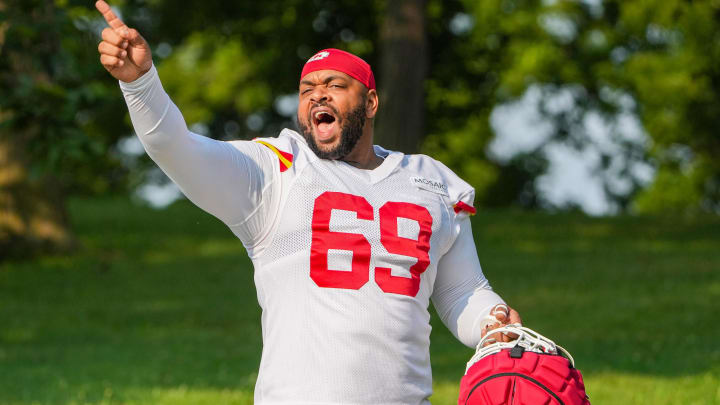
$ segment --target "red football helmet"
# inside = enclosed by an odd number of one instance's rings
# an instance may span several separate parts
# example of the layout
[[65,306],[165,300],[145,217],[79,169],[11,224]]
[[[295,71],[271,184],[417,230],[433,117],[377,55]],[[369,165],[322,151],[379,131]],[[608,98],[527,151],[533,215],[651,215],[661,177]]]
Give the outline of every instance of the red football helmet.
[[[581,374],[575,367],[573,358],[567,351],[550,340],[528,328],[517,325],[509,325],[490,331],[478,344],[476,353],[468,363],[465,376],[461,380],[460,392],[458,405],[590,405]],[[483,347],[495,333],[510,333],[518,335],[518,339],[509,343],[503,342],[494,343]]]

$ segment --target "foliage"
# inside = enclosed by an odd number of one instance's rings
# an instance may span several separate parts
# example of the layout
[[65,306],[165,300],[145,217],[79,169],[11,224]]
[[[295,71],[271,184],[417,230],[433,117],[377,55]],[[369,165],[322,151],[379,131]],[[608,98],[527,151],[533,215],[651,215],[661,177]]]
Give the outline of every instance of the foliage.
[[85,7],[72,6],[66,2],[50,2],[35,0],[0,1],[4,41],[0,41],[0,117],[0,136],[21,146],[28,161],[31,178],[37,179],[52,175],[58,185],[67,190],[87,192],[102,192],[122,185],[123,179],[117,160],[109,153],[118,136],[130,130],[123,123],[124,117],[116,113],[123,105],[115,86],[97,62],[96,37],[88,22],[89,10]]
[[[542,203],[535,182],[546,166],[546,146],[560,144],[597,154],[596,173],[619,208],[641,211],[717,211],[720,198],[720,170],[715,159],[720,139],[715,128],[720,105],[718,86],[718,3],[711,0],[693,2],[652,0],[637,2],[563,0],[549,1],[533,0],[427,1],[427,33],[430,55],[426,92],[427,136],[422,150],[448,164],[476,187],[479,202],[486,205],[518,204],[531,207]],[[378,31],[387,2],[283,0],[267,4],[190,1],[193,17],[183,18],[172,2],[160,0],[138,6],[135,13],[144,16],[149,36],[156,43],[170,44],[174,52],[160,63],[171,93],[192,121],[208,125],[210,135],[219,137],[268,135],[291,123],[292,114],[283,114],[275,103],[279,97],[295,93],[297,73],[311,51],[330,46],[350,49],[378,66]],[[552,135],[534,149],[509,161],[499,161],[487,153],[488,145],[496,135],[489,118],[496,107],[517,99],[532,89],[542,92],[537,108],[552,125]],[[650,185],[649,166],[655,168],[659,177]],[[601,127],[608,135],[597,136],[592,127]],[[244,125],[252,115],[261,125]],[[205,83],[194,90],[187,83]],[[220,74],[228,81],[215,85]],[[683,189],[666,188],[684,184]],[[378,77],[381,93],[383,77]]]
[[[580,150],[597,150],[597,173],[619,208],[644,212],[718,212],[720,201],[720,165],[715,157],[720,149],[716,126],[720,110],[720,27],[717,0],[682,1],[494,0],[427,0],[428,76],[426,82],[426,138],[422,150],[446,163],[477,188],[478,202],[487,206],[543,206],[536,179],[547,169],[547,146],[561,144]],[[165,86],[194,130],[222,139],[275,135],[281,127],[293,126],[293,103],[301,64],[317,49],[334,46],[355,52],[375,66],[379,66],[379,29],[391,1],[280,0],[271,2],[188,0],[181,7],[169,0],[119,0],[113,3],[130,25],[138,28],[151,44]],[[126,188],[128,169],[120,163],[114,145],[131,130],[117,86],[97,62],[96,45],[103,22],[88,3],[77,0],[3,0],[0,9],[0,135],[23,149],[31,179],[49,179],[66,191],[99,193]],[[499,160],[487,151],[496,134],[489,121],[494,110],[533,91],[539,92],[538,109],[553,125],[550,138],[510,160]],[[609,132],[609,140],[594,135],[588,123],[595,122]],[[653,167],[657,174],[651,185],[637,167]]]
[[[183,200],[162,212],[134,206],[124,199],[88,199],[71,201],[74,225],[83,248],[71,256],[46,257],[35,261],[13,261],[0,264],[0,401],[7,405],[52,404],[250,404],[261,352],[260,311],[253,286],[251,265],[240,242],[222,223]],[[717,250],[720,228],[717,216],[678,220],[648,217],[587,218],[576,214],[523,213],[504,210],[482,211],[473,218],[474,233],[485,272],[496,291],[521,312],[524,322],[569,349],[583,373],[593,404],[717,404],[720,381],[720,347],[716,344],[720,326],[716,304],[720,296],[720,255]],[[455,404],[459,378],[472,351],[459,343],[433,314],[431,353],[435,386],[432,404]]]
[[[188,1],[186,7],[194,11],[190,17],[176,6],[176,2],[158,0],[148,4],[128,9],[128,19],[139,27],[156,50],[164,47],[167,52],[164,57],[156,52],[156,58],[165,87],[182,110],[189,124],[207,128],[206,135],[217,138],[252,138],[258,136],[275,136],[282,127],[293,127],[295,112],[277,106],[278,99],[284,97],[292,108],[302,65],[318,49],[333,47],[347,49],[372,62],[377,30],[377,10],[363,1],[316,1],[312,3],[298,0],[260,2]],[[151,19],[137,18],[145,14],[150,15]],[[176,24],[180,18],[185,24]]]
[[[580,150],[595,148],[600,152],[597,174],[606,181],[606,191],[622,207],[632,206],[639,211],[717,211],[720,200],[720,167],[714,158],[720,149],[716,120],[720,113],[720,40],[720,3],[710,0],[689,2],[648,0],[635,2],[562,0],[552,1],[528,0],[497,0],[480,2],[465,1],[465,11],[474,18],[474,28],[466,34],[466,41],[450,41],[455,70],[441,74],[458,83],[458,98],[442,100],[449,105],[472,106],[481,122],[487,122],[489,108],[519,97],[533,87],[544,92],[537,108],[553,123],[553,135],[538,150],[551,143],[562,143]],[[465,125],[441,126],[429,145],[432,150],[442,149],[451,156],[468,156],[468,146],[480,155],[490,136],[487,128]],[[636,169],[641,162],[648,162],[657,168],[659,174],[653,184],[632,203],[638,191],[646,186]],[[594,118],[610,131],[610,143],[594,136],[588,122]],[[639,120],[650,141],[638,139],[628,118]],[[457,108],[441,116],[470,116],[466,123],[473,122],[472,113]],[[487,91],[469,79],[483,77]],[[557,100],[571,98],[569,107],[559,108]],[[437,97],[431,80],[429,88],[430,103]],[[613,184],[613,174],[624,178],[624,184]],[[468,66],[464,72],[456,69],[462,65]],[[488,100],[485,108],[479,108],[484,100]]]
[[[630,54],[625,62],[626,72],[624,78],[640,104],[640,113],[647,129],[654,141],[653,154],[660,169],[660,174],[655,182],[638,201],[638,208],[648,211],[659,212],[667,209],[689,211],[705,210],[718,212],[720,208],[720,165],[716,158],[720,150],[720,138],[718,130],[718,118],[720,114],[720,25],[720,4],[715,1],[684,2],[675,0],[658,5],[641,2],[621,8],[617,24],[628,27],[625,32],[639,44],[629,43]],[[676,200],[681,194],[686,203],[665,205],[666,200]]]
[[[297,75],[307,57],[315,50],[325,47],[339,47],[355,52],[377,67],[378,50],[375,43],[386,2],[309,2],[287,1],[258,5],[238,3],[228,7],[206,2],[190,7],[197,11],[186,25],[176,26],[177,10],[171,2],[156,1],[140,9],[135,13],[152,15],[153,24],[147,26],[148,37],[153,43],[171,47],[172,52],[158,63],[165,86],[184,113],[189,124],[203,124],[194,128],[217,138],[251,138],[262,134],[273,135],[283,126],[292,126],[293,113],[285,116],[274,104],[280,96],[293,95],[297,86]],[[508,190],[509,183],[525,189],[537,174],[526,170],[502,172],[499,166],[485,156],[486,145],[494,136],[487,120],[496,101],[498,71],[502,69],[500,49],[484,54],[465,42],[466,37],[449,31],[452,19],[465,9],[459,1],[431,1],[428,5],[428,36],[431,52],[426,104],[429,134],[424,151],[439,159],[468,179],[477,188],[480,201],[495,205],[502,205],[517,199],[518,189]],[[376,68],[379,88],[382,93],[383,80]],[[263,125],[250,125],[251,117]],[[520,176],[508,180],[508,173]]]
[[[497,100],[497,83],[499,72],[503,69],[502,50],[496,42],[484,42],[484,37],[495,35],[496,24],[488,24],[484,21],[473,21],[467,10],[468,6],[459,2],[448,2],[435,0],[428,3],[428,33],[430,40],[430,73],[426,84],[428,117],[427,122],[427,138],[423,148],[426,153],[439,159],[455,170],[475,187],[479,202],[487,202],[488,191],[495,185],[508,183],[500,183],[501,168],[487,158],[485,151],[494,134],[488,119]],[[454,32],[449,29],[454,18],[465,16],[470,26]]]

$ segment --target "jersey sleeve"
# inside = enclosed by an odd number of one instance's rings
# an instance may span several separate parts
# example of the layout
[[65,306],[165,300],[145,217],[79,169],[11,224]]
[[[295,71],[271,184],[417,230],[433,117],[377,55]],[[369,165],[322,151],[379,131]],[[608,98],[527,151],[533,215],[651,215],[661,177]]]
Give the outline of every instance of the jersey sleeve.
[[487,321],[486,317],[494,306],[504,302],[500,296],[494,292],[482,271],[473,237],[469,218],[465,216],[455,223],[458,234],[452,246],[439,261],[433,292],[431,297],[434,305],[442,321],[453,334],[457,338],[466,346],[474,348],[481,338],[481,332]]
[[447,205],[451,235],[449,243],[439,261],[431,299],[442,321],[454,335],[465,345],[473,348],[479,342],[483,328],[488,322],[486,317],[494,306],[503,302],[502,298],[492,290],[489,282],[483,274],[472,233],[470,217],[476,213],[474,206],[474,188],[460,178],[440,162],[432,161],[436,175],[446,185],[447,191],[444,196],[444,200]]
[[154,65],[150,71],[134,82],[128,83],[120,82],[134,128],[147,153],[194,204],[223,221],[241,240],[247,249],[258,243],[268,223],[274,201],[278,198],[277,185],[277,158],[268,148],[256,142],[244,141],[223,142],[193,133],[189,130],[181,113],[164,90]]

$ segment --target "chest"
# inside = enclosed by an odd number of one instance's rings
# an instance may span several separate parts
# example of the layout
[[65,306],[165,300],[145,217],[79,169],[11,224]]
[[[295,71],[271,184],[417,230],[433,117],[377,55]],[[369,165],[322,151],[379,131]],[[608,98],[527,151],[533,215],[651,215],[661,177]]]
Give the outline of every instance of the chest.
[[273,248],[278,261],[295,256],[295,261],[306,263],[308,275],[317,286],[321,287],[357,290],[370,284],[387,293],[415,296],[421,291],[431,292],[438,259],[446,249],[451,233],[449,212],[445,201],[436,193],[419,188],[414,184],[412,173],[394,173],[379,181],[375,182],[330,165],[308,168],[290,184],[286,185]]

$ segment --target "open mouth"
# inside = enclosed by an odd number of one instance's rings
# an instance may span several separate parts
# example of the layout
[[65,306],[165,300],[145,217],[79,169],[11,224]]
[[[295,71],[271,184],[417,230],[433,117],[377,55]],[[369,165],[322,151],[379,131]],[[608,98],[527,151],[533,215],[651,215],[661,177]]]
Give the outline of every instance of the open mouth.
[[312,115],[313,123],[317,131],[317,135],[319,135],[320,141],[326,140],[330,138],[333,130],[336,124],[337,120],[331,111],[330,111],[324,109],[319,111],[315,111]]

